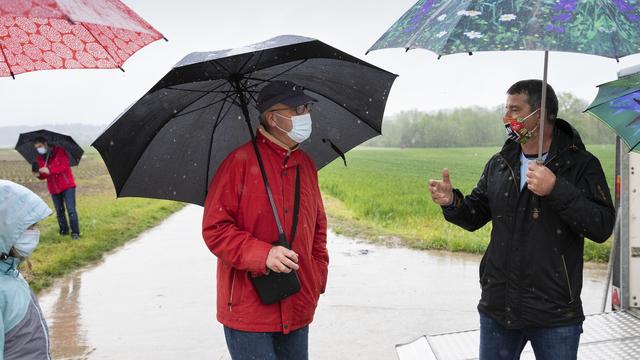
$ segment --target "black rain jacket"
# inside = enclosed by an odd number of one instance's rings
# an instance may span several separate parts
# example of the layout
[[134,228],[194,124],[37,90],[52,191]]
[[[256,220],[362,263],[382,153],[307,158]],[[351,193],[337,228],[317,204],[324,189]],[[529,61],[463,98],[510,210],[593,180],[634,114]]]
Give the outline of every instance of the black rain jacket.
[[585,237],[599,243],[606,241],[612,233],[615,220],[615,212],[610,193],[601,165],[597,158],[587,151],[576,130],[564,120],[556,119],[552,143],[545,165],[556,175],[556,185],[547,197],[538,197],[525,187],[520,188],[520,144],[508,140],[501,151],[489,160],[477,185],[470,195],[464,197],[458,189],[454,191],[456,199],[452,207],[442,207],[446,220],[470,231],[475,231],[492,220],[491,240],[480,264],[480,281],[482,292],[478,310],[496,320],[506,328],[547,327],[580,324],[584,319],[581,298],[584,243]]

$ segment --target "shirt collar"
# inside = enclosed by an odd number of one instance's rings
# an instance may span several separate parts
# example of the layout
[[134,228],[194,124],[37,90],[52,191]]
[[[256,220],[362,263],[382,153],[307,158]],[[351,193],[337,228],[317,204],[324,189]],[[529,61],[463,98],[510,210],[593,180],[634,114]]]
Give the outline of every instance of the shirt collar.
[[258,130],[259,135],[261,135],[265,138],[271,143],[278,146],[280,148],[290,152],[293,152],[299,149],[300,145],[298,144],[290,148],[285,144],[276,138],[271,134],[262,126],[260,126]]

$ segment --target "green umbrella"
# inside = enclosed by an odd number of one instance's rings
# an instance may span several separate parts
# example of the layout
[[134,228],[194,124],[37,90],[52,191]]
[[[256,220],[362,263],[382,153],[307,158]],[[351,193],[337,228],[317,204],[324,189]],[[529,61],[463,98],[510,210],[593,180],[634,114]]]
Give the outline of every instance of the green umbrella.
[[[640,2],[635,0],[499,0],[492,1],[467,0],[420,0],[399,19],[368,51],[386,48],[422,48],[432,51],[440,56],[449,54],[480,51],[531,50],[545,50],[543,83],[547,82],[548,51],[575,52],[602,56],[617,59],[640,51]],[[543,84],[541,114],[545,116],[546,88]],[[540,124],[542,133],[545,118]],[[540,156],[542,149],[542,136],[540,142]]]
[[623,77],[618,80],[606,83],[599,86],[599,91],[597,96],[589,106],[586,111],[610,127],[627,145],[633,151],[640,152],[640,73]]

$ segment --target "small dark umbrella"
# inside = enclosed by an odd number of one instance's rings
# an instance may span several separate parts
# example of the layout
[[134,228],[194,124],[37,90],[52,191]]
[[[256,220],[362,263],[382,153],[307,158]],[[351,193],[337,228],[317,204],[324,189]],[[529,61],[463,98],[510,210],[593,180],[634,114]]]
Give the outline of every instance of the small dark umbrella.
[[298,36],[280,36],[261,43],[238,49],[189,54],[179,63],[144,96],[121,115],[93,144],[105,161],[114,183],[118,197],[145,197],[175,200],[203,205],[206,196],[208,185],[218,166],[231,151],[250,140],[259,122],[259,114],[255,107],[255,99],[261,88],[275,80],[290,81],[303,87],[308,94],[319,101],[314,105],[312,137],[301,145],[320,168],[359,144],[381,133],[382,120],[388,94],[396,76],[317,40]]
[[70,166],[74,166],[78,165],[84,152],[82,149],[71,136],[43,129],[35,131],[20,134],[15,149],[30,163],[36,162],[36,156],[38,155],[34,147],[35,139],[39,137],[45,137],[49,146],[58,146],[64,148],[68,154]]

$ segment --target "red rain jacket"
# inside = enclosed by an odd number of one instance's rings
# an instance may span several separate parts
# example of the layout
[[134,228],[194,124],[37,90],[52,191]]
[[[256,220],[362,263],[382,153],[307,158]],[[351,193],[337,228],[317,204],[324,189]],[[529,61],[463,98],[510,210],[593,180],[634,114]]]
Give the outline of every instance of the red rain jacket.
[[297,233],[292,248],[299,256],[298,276],[301,283],[301,291],[277,303],[269,305],[262,304],[249,278],[249,273],[265,274],[267,254],[278,236],[278,231],[266,192],[257,159],[251,141],[231,153],[219,167],[210,185],[205,204],[203,223],[203,237],[208,248],[218,257],[217,272],[217,318],[223,325],[237,330],[255,332],[279,332],[288,333],[312,323],[319,295],[323,293],[326,285],[329,259],[326,244],[326,217],[318,185],[317,170],[311,158],[301,150],[287,151],[259,130],[257,138],[259,148],[281,222],[288,239],[291,232],[294,205],[296,166],[300,169],[300,206]]
[[47,174],[40,173],[38,178],[42,180],[46,179],[49,193],[52,194],[59,194],[67,190],[76,186],[72,172],[69,163],[68,155],[63,148],[56,146],[50,146],[50,154],[44,156],[37,155],[38,168],[47,167],[51,173]]

